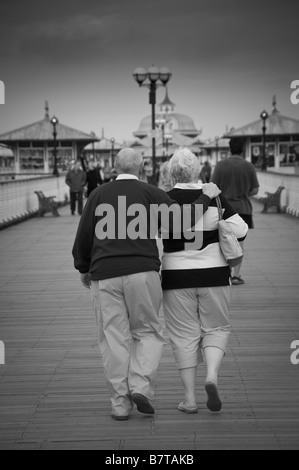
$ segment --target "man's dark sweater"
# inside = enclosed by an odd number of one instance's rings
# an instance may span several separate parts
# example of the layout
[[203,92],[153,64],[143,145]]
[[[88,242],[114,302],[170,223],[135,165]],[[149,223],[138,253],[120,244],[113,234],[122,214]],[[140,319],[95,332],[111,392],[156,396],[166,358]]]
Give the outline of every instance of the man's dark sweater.
[[[80,221],[73,249],[74,264],[76,269],[81,273],[91,273],[91,280],[101,280],[144,272],[154,271],[159,272],[161,266],[156,240],[150,238],[131,240],[127,234],[127,226],[135,217],[126,216],[126,209],[122,208],[119,212],[119,197],[126,197],[126,208],[136,204],[143,205],[146,209],[146,213],[150,215],[150,206],[154,204],[158,205],[165,204],[169,207],[178,203],[170,198],[165,192],[153,186],[141,182],[136,179],[120,179],[100,187],[92,193],[86,205]],[[104,204],[114,207],[115,215],[115,230],[116,238],[109,236],[101,241],[98,236],[99,225],[107,231],[104,224],[98,224],[108,215],[104,212],[102,216],[98,215]],[[205,213],[211,201],[209,197],[203,194],[191,205],[194,211],[194,204],[201,204]],[[122,235],[118,236],[120,230]]]

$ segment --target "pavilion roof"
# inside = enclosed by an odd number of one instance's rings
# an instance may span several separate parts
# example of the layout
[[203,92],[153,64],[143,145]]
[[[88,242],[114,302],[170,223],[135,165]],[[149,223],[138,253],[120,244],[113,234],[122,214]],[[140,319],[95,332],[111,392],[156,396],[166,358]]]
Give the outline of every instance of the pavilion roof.
[[[198,137],[196,139],[185,136],[178,132],[174,131],[171,135],[171,139],[169,139],[169,146],[174,145],[172,146],[181,147],[189,147],[193,145]],[[146,137],[142,139],[136,139],[135,142],[135,147],[137,142],[141,144],[143,147],[147,148],[151,148],[152,146],[152,138],[150,137]],[[162,135],[159,131],[159,133],[157,133],[156,142],[156,146],[162,146]]]
[[[275,107],[274,110],[266,121],[266,135],[290,135],[299,134],[299,120],[282,115]],[[233,129],[224,136],[228,138],[235,137],[262,136],[263,119],[258,120],[236,129]]]
[[[93,144],[90,144],[86,146],[84,150],[93,150],[93,148],[96,150],[104,150],[111,151],[112,147],[112,145],[111,140],[105,137],[103,137],[99,139],[96,140],[98,141]],[[119,143],[120,142],[115,141],[114,144],[114,149],[120,149],[124,148],[124,145]]]
[[218,141],[218,145],[216,139],[210,140],[203,144],[203,148],[210,149],[216,149],[217,147],[218,146],[218,148],[229,148],[229,143],[227,139],[228,138],[220,138]]
[[[53,139],[53,126],[49,117],[45,115],[45,118],[35,123],[27,125],[15,130],[10,131],[0,135],[0,143],[10,144],[11,143],[21,141],[48,141]],[[57,135],[57,140],[62,141],[79,141],[88,143],[98,141],[97,137],[91,134],[86,133],[72,128],[63,124],[58,123],[56,127]]]

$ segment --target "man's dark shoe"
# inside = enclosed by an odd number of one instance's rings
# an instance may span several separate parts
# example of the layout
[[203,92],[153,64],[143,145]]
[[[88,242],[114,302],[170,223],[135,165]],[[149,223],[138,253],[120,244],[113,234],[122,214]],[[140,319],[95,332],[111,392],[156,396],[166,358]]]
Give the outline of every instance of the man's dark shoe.
[[155,414],[155,410],[151,404],[148,398],[143,395],[138,393],[134,393],[133,395],[132,393],[132,400],[136,405],[139,412],[152,415]]

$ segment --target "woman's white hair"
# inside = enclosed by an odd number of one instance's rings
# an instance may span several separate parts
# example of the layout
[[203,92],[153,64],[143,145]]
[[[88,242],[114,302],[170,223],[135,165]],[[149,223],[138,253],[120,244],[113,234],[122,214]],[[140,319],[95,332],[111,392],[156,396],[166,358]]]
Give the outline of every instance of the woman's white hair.
[[172,179],[174,184],[181,183],[188,183],[194,180],[199,178],[200,169],[200,165],[199,160],[188,148],[181,148],[176,150],[173,156],[170,161],[170,168],[169,166],[170,175]]

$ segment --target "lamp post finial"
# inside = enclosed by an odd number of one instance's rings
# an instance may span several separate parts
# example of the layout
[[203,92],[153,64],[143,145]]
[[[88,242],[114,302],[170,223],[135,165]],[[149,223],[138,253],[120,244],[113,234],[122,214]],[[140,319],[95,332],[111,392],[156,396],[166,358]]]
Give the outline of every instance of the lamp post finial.
[[276,95],[273,95],[273,99],[272,103],[273,107],[273,112],[277,112],[277,99]]
[[49,103],[47,99],[45,102],[45,119],[49,120],[50,119],[49,112]]

